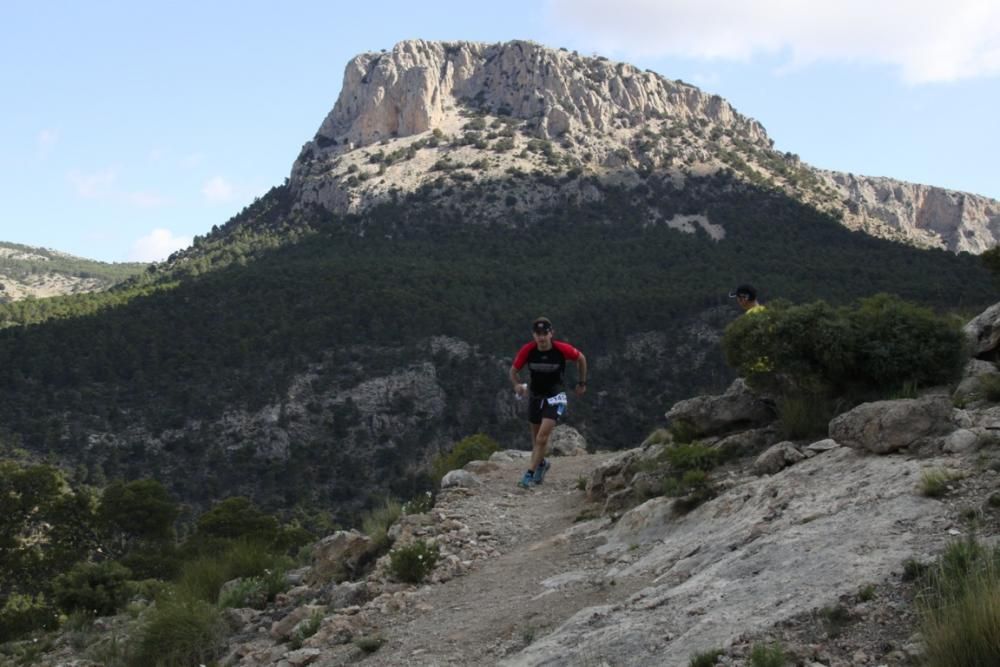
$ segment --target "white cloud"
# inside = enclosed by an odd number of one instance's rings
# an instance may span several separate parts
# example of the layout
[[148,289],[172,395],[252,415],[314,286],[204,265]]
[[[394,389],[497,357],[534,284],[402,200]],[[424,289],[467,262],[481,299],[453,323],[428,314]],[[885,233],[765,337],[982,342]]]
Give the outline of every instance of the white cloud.
[[216,176],[205,183],[201,191],[204,196],[211,202],[215,203],[228,201],[232,199],[234,195],[234,190],[233,186],[220,176]]
[[89,199],[100,199],[109,196],[117,177],[115,170],[108,168],[92,172],[83,172],[76,170],[69,172],[68,178],[79,196]]
[[42,129],[37,136],[37,154],[40,159],[43,159],[49,155],[59,140],[59,134],[57,130],[51,129]]
[[790,65],[799,66],[825,61],[890,65],[898,68],[904,80],[913,84],[1000,75],[1000,4],[991,0],[880,0],[842,0],[828,3],[808,2],[800,0],[556,0],[549,0],[548,11],[554,23],[586,36],[600,50],[642,57],[671,56],[711,60],[746,60],[761,54],[788,54]]
[[156,228],[148,235],[139,239],[133,245],[129,257],[129,261],[145,262],[162,261],[173,252],[191,245],[192,239],[188,237],[175,237],[169,229]]

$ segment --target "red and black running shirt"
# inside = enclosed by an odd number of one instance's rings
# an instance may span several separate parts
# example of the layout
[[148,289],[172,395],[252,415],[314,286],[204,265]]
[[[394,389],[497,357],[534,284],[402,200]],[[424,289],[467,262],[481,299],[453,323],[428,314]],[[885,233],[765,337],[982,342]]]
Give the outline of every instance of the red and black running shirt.
[[564,391],[563,382],[563,377],[567,361],[576,361],[580,356],[580,351],[567,343],[553,340],[551,349],[544,351],[539,350],[537,344],[533,341],[526,344],[518,351],[513,363],[514,369],[521,370],[526,364],[530,372],[530,391],[534,396],[550,397]]

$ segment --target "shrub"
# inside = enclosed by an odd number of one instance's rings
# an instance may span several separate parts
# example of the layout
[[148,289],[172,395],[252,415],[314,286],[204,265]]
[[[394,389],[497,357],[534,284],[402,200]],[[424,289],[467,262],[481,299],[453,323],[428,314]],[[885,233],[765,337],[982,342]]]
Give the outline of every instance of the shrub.
[[0,643],[15,639],[34,630],[46,630],[56,628],[59,622],[59,616],[51,601],[42,594],[34,596],[15,593],[8,596],[3,606],[0,610]]
[[293,651],[302,647],[304,640],[316,634],[322,624],[323,614],[319,612],[314,612],[311,616],[298,626],[290,639],[290,646]]
[[488,459],[490,455],[499,449],[497,442],[488,436],[480,433],[465,438],[459,442],[447,453],[442,453],[437,456],[432,464],[432,476],[438,483],[448,471],[460,468],[471,461]]
[[207,602],[182,595],[171,595],[160,599],[152,610],[140,632],[135,650],[134,664],[162,667],[185,667],[193,665],[210,663],[217,654],[223,635],[222,621],[217,608]]
[[819,394],[798,394],[796,395],[787,395],[779,399],[777,406],[781,433],[784,439],[794,440],[821,436],[825,437],[828,431],[829,422],[838,412],[838,407],[836,403]]
[[976,395],[981,398],[989,402],[994,403],[1000,402],[1000,374],[987,374],[979,377],[977,383],[977,388]]
[[782,648],[777,642],[770,644],[755,644],[751,650],[750,659],[750,667],[784,667],[786,664],[786,657]]
[[415,496],[401,506],[401,513],[405,515],[416,514],[420,514],[428,512],[434,507],[435,499],[431,491],[426,491],[425,493]]
[[238,541],[228,544],[222,551],[199,556],[184,564],[177,586],[183,596],[211,603],[216,602],[223,584],[234,579],[260,577],[266,586],[269,600],[284,588],[283,574],[291,564],[290,559],[282,555],[273,553],[260,543]]
[[940,497],[948,493],[950,482],[961,478],[961,474],[956,472],[940,468],[929,468],[922,471],[921,476],[920,490],[922,494],[928,497]]
[[689,662],[689,667],[714,667],[719,657],[726,653],[721,649],[714,649],[704,652],[692,655]]
[[387,499],[382,506],[374,508],[365,513],[362,519],[362,530],[372,541],[371,550],[377,553],[383,552],[388,546],[390,542],[388,535],[389,528],[398,520],[402,513],[401,505],[396,501]]
[[420,583],[432,572],[440,555],[439,548],[435,545],[419,540],[408,546],[398,548],[390,552],[390,571],[395,578],[406,583]]
[[932,666],[1000,665],[1000,643],[997,632],[1000,625],[1000,550],[984,548],[973,538],[950,544],[937,564],[929,569],[926,576],[926,585],[917,600],[920,627],[925,643],[925,664]]
[[237,579],[234,584],[220,592],[217,605],[220,608],[263,608],[268,600],[268,584],[264,577],[250,577]]
[[681,473],[693,470],[709,471],[718,464],[720,457],[720,451],[698,443],[675,445],[664,450],[663,456],[673,469]]
[[68,572],[58,576],[53,583],[53,592],[56,602],[63,611],[70,612],[78,610],[101,616],[111,615],[124,606],[132,593],[132,589],[128,581],[131,575],[130,570],[116,562],[110,561],[101,563],[79,562]]
[[683,419],[672,420],[668,430],[675,443],[689,443],[696,439],[699,434],[696,427],[690,421]]
[[365,653],[373,653],[379,649],[385,643],[385,639],[378,635],[357,638],[354,642],[355,646],[356,646]]
[[961,370],[964,340],[957,322],[936,316],[929,310],[885,294],[861,300],[855,307],[835,308],[823,302],[794,306],[778,302],[753,315],[740,317],[728,326],[723,338],[723,348],[728,362],[755,387],[789,393],[804,391],[827,393],[832,396],[883,396],[906,385],[928,386],[950,382]]

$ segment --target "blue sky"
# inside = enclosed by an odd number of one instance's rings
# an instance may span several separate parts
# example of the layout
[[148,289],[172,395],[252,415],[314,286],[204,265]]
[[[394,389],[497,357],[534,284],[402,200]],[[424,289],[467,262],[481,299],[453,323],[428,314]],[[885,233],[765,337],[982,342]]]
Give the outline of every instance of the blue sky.
[[506,3],[426,2],[347,3],[310,1],[93,2],[5,0],[0,15],[0,86],[5,102],[0,108],[0,240],[47,247],[105,261],[158,260],[224,221],[273,185],[282,183],[303,143],[311,138],[338,97],[346,62],[357,53],[389,48],[402,39],[497,41],[524,39],[623,60],[726,97],[739,112],[761,121],[780,150],[794,152],[816,167],[925,183],[1000,198],[1000,4],[991,0],[881,0],[841,0],[828,6],[805,0],[510,0]]

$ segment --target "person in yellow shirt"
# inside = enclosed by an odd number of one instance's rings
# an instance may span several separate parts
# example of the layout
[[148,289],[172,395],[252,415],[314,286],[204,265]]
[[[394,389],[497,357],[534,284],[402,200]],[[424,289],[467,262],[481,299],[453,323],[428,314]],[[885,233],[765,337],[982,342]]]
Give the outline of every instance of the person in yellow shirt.
[[738,304],[746,314],[762,311],[765,307],[757,301],[757,291],[752,285],[746,284],[741,284],[729,294],[729,298],[735,298]]

